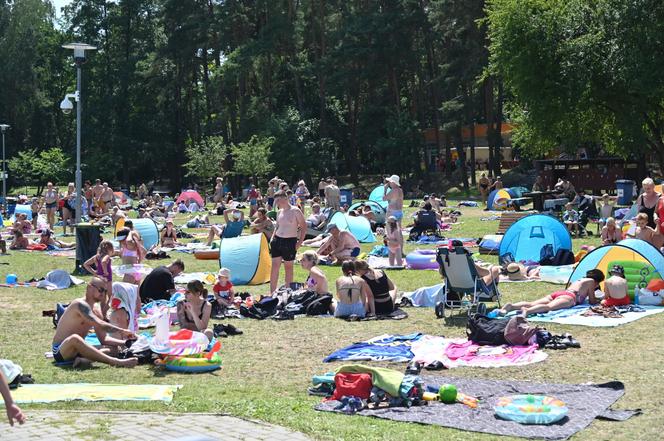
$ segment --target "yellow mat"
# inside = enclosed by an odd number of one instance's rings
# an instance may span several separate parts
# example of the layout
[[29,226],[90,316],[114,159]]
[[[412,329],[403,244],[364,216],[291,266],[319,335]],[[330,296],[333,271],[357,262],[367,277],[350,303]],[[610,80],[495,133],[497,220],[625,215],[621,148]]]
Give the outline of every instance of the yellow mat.
[[[71,384],[33,384],[23,385],[11,392],[16,403],[22,404],[35,403],[49,403],[59,401],[71,401],[75,400],[90,401],[159,401],[171,403],[174,393],[183,385],[136,385],[81,383]],[[4,404],[0,398],[0,403]]]

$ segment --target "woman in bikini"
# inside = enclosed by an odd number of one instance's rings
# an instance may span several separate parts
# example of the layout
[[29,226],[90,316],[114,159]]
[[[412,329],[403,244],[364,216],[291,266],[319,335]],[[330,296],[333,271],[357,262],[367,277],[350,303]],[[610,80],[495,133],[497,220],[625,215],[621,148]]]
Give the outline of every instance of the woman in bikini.
[[353,262],[349,261],[344,261],[341,268],[343,275],[336,280],[336,301],[334,315],[341,318],[355,316],[362,318],[368,314],[373,314],[373,307],[371,302],[369,302],[370,291],[365,281],[360,277],[355,275],[355,267]]
[[125,227],[118,232],[115,239],[120,243],[120,255],[123,265],[132,265],[140,263],[140,254],[139,250],[140,244],[136,243],[133,237],[132,232],[129,228]]
[[58,200],[59,199],[58,192],[51,182],[48,182],[46,190],[44,196],[44,201],[46,210],[47,218],[47,222],[50,228],[53,229],[55,222],[55,214],[57,210]]
[[522,315],[526,317],[533,314],[545,313],[556,310],[570,308],[576,305],[584,303],[587,298],[590,304],[597,304],[599,301],[594,294],[599,285],[605,278],[604,273],[598,269],[593,269],[586,272],[586,277],[578,280],[572,283],[564,290],[555,292],[543,298],[530,302],[520,302],[512,304],[507,304],[498,312],[503,315],[511,311],[520,310]]
[[145,258],[146,253],[147,255],[147,250],[145,249],[143,239],[138,231],[134,230],[133,225],[133,221],[130,219],[126,219],[124,226],[130,229],[130,241],[135,242],[138,253],[138,262],[140,265]]
[[393,282],[389,279],[384,271],[371,269],[365,260],[359,260],[354,263],[355,273],[365,281],[371,292],[369,303],[374,305],[372,309],[376,315],[386,315],[391,313],[395,310],[397,289]]
[[401,221],[403,218],[403,202],[404,196],[400,184],[400,179],[398,175],[393,175],[385,179],[383,200],[388,202],[388,209],[387,207],[386,217],[394,216],[397,220],[398,229],[401,229]]
[[172,220],[168,219],[163,230],[161,234],[161,247],[174,248],[177,244],[177,234]]
[[321,269],[317,267],[318,257],[316,252],[312,250],[309,250],[303,253],[301,261],[300,260],[301,267],[309,272],[306,282],[306,286],[307,290],[315,292],[319,295],[329,294],[328,283],[326,276]]
[[207,300],[207,291],[201,282],[196,280],[188,283],[185,292],[185,299],[177,303],[177,313],[181,329],[186,329],[204,333],[208,338],[211,341],[214,336],[213,330],[208,329],[208,325],[211,313],[211,305]]
[[639,213],[645,213],[648,217],[647,226],[656,230],[657,224],[655,221],[655,210],[657,209],[661,194],[654,190],[655,185],[653,180],[651,178],[647,178],[642,181],[643,193],[637,197],[636,203]]
[[76,192],[74,183],[69,183],[68,185],[67,192],[61,197],[64,201],[62,211],[63,231],[63,235],[67,235],[67,226],[70,225],[70,229],[72,234],[74,233],[75,211],[75,206]]

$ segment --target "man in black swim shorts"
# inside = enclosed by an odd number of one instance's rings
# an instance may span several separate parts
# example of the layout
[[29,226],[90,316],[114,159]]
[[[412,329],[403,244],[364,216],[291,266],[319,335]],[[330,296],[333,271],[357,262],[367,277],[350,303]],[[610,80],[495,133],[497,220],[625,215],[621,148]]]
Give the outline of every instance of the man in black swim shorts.
[[306,224],[303,213],[297,207],[290,205],[285,191],[278,191],[274,197],[274,201],[275,205],[278,209],[275,232],[271,240],[271,250],[272,264],[270,282],[271,295],[277,290],[279,278],[280,267],[283,261],[285,272],[285,286],[289,287],[293,280],[293,265],[297,250],[301,245],[304,240],[306,233]]

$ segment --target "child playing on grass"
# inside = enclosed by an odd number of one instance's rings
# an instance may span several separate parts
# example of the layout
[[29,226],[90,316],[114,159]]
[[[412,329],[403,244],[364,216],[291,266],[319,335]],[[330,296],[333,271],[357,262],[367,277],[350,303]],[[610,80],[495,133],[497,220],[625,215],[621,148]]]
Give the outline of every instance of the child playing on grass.
[[100,243],[97,254],[86,261],[82,266],[91,274],[96,275],[101,279],[105,281],[106,289],[104,300],[100,304],[103,316],[105,318],[109,308],[110,298],[112,291],[112,279],[111,258],[115,253],[113,244],[109,240],[105,240]]
[[389,253],[388,252],[390,266],[403,266],[402,256],[403,238],[402,232],[398,225],[397,220],[395,216],[389,216],[388,219],[385,230],[386,234],[385,237]]
[[580,235],[579,222],[579,215],[577,211],[573,209],[572,203],[567,203],[565,206],[565,210],[562,217],[563,221],[571,235],[574,234]]
[[234,295],[233,285],[230,281],[231,273],[228,268],[221,268],[218,273],[217,281],[213,287],[214,296],[221,312],[225,311],[226,309],[234,304],[234,300],[235,294]]

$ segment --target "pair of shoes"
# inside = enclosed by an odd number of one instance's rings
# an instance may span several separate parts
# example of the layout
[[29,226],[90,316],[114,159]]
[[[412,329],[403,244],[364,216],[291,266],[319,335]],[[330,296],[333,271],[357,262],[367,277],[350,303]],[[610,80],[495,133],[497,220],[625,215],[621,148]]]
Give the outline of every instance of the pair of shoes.
[[405,372],[406,375],[419,375],[422,368],[422,363],[414,361],[411,361],[407,366]]
[[559,341],[562,344],[569,348],[579,348],[581,347],[580,343],[576,340],[575,340],[571,334],[567,333],[565,333]]
[[560,338],[558,337],[560,336],[554,336],[546,343],[545,348],[548,349],[559,350],[563,350],[568,348],[568,346],[562,343]]
[[218,324],[213,326],[213,331],[215,336],[224,338],[229,336],[238,335],[242,335],[243,331],[240,330],[234,326],[230,324],[228,325]]
[[294,314],[290,311],[285,310],[281,310],[269,318],[271,318],[275,320],[294,320]]

